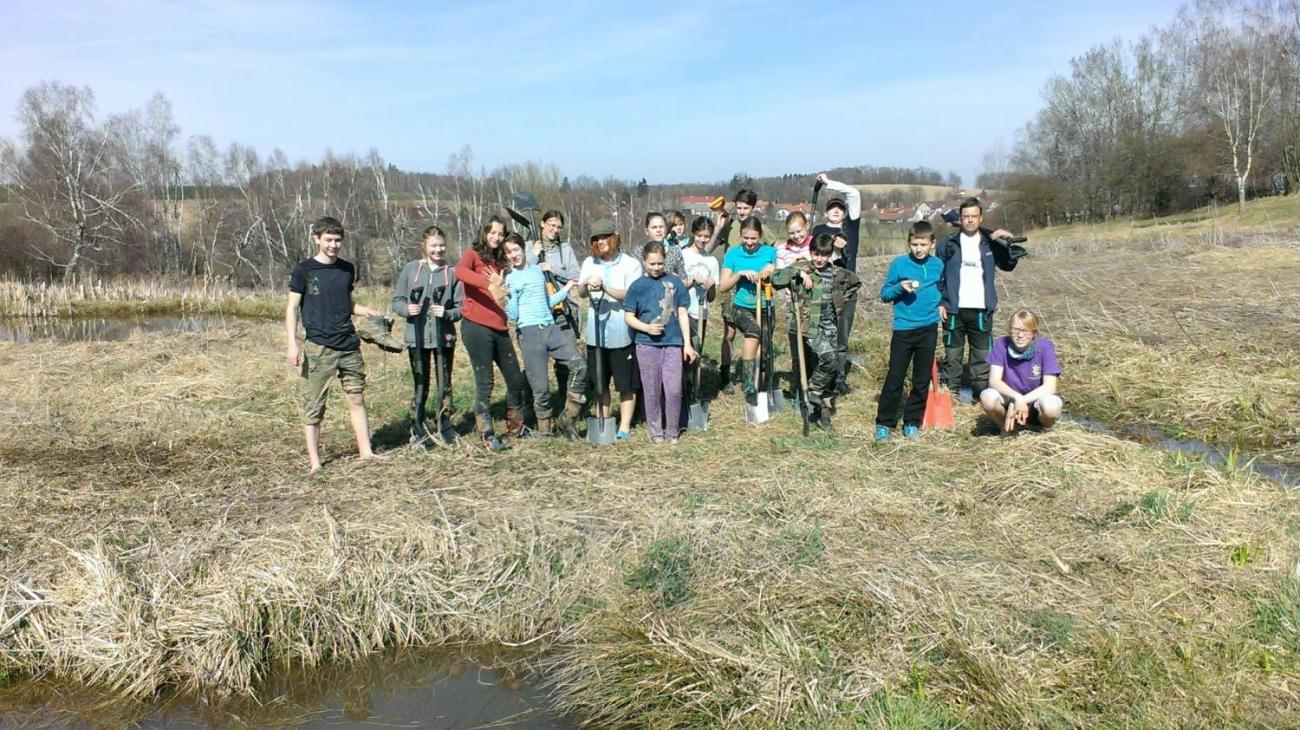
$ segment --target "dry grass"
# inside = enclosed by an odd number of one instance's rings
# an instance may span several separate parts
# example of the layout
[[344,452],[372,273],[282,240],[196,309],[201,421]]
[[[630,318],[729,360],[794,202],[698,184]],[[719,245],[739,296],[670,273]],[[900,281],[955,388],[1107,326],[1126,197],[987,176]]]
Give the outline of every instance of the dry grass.
[[[356,464],[337,395],[324,429],[325,472],[305,477],[292,371],[283,365],[279,325],[260,322],[173,336],[137,334],[128,342],[0,344],[0,510],[0,674],[83,682],[146,701],[162,690],[247,699],[283,660],[318,666],[399,645],[498,644],[543,657],[560,705],[599,725],[856,726],[903,727],[1286,726],[1300,711],[1300,497],[1239,468],[1218,469],[1073,427],[1012,439],[972,438],[973,410],[959,409],[960,429],[908,443],[872,444],[869,437],[890,322],[882,305],[865,303],[854,343],[868,371],[837,417],[837,435],[803,440],[792,417],[748,428],[735,398],[715,402],[712,431],[666,450],[644,440],[597,451],[583,444],[521,442],[495,458],[468,444],[423,454],[403,449],[408,386],[405,359],[368,349],[370,413],[383,461]],[[1300,463],[1296,239],[1253,222],[1227,227],[1211,219],[1113,236],[1069,228],[1034,235],[1033,256],[1000,280],[1004,315],[1022,304],[1041,312],[1063,358],[1067,409],[1120,423],[1146,424]],[[457,363],[457,405],[468,406],[469,372],[463,352]],[[865,263],[867,292],[878,288],[884,257]]]
[[967,436],[973,413],[962,410],[963,430],[906,443],[870,444],[871,397],[861,391],[848,398],[837,436],[800,440],[796,420],[784,417],[758,430],[742,425],[736,399],[715,403],[713,432],[665,450],[640,441],[596,451],[582,444],[522,443],[496,458],[468,445],[425,454],[401,448],[407,379],[403,359],[368,351],[376,442],[394,449],[379,463],[354,463],[338,398],[325,426],[326,471],[305,477],[291,373],[281,362],[279,327],[271,323],[198,334],[137,336],[129,342],[0,344],[8,384],[0,404],[0,573],[38,598],[6,598],[4,616],[27,612],[0,637],[0,667],[21,674],[93,683],[141,698],[167,688],[246,696],[281,659],[313,665],[372,653],[390,645],[505,644],[545,654],[560,704],[600,725],[909,726],[1283,725],[1300,710],[1299,498],[1243,471],[1221,471],[1076,428],[1006,440]]
[[196,281],[175,282],[138,278],[108,281],[100,280],[70,284],[43,282],[26,282],[10,279],[0,280],[0,317],[121,317],[152,314],[203,313],[259,317],[274,316],[283,311],[283,300],[280,296],[237,288],[225,284]]

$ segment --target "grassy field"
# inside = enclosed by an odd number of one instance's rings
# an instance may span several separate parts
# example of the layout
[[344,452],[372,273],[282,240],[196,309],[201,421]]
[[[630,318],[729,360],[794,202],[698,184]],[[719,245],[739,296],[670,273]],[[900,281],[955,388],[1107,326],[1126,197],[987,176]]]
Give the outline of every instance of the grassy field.
[[[630,443],[595,451],[584,444],[519,441],[498,457],[467,443],[425,454],[405,449],[406,358],[368,348],[370,413],[381,461],[354,462],[341,399],[334,397],[323,433],[326,470],[309,478],[295,417],[294,372],[284,364],[277,323],[249,321],[205,333],[138,336],[127,342],[0,344],[7,384],[0,397],[0,572],[0,673],[87,682],[139,698],[170,689],[247,696],[278,660],[315,664],[352,658],[392,645],[503,644],[531,650],[554,682],[556,702],[598,725],[973,727],[1281,727],[1300,714],[1300,498],[1236,464],[1221,468],[1071,426],[1010,439],[973,437],[974,410],[961,408],[958,431],[874,445],[869,436],[889,324],[884,305],[867,302],[853,346],[865,364],[831,434],[802,440],[794,417],[749,428],[735,396],[714,402],[712,430],[669,448],[651,446],[641,429]],[[1163,225],[1036,232],[1020,269],[999,278],[1005,313],[1023,304],[1041,312],[1062,354],[1067,410],[1164,428],[1298,462],[1296,239],[1269,226],[1297,204],[1293,197],[1256,221],[1224,217]],[[864,263],[868,291],[878,288],[886,256]],[[469,406],[468,366],[460,358],[456,405]]]

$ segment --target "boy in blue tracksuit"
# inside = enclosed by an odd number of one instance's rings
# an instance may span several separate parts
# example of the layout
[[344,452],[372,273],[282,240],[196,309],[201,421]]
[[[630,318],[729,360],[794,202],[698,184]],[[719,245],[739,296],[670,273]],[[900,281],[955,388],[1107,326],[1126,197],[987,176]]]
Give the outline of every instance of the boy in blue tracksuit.
[[928,253],[936,240],[930,223],[921,220],[911,226],[908,236],[909,253],[894,260],[889,267],[880,294],[882,301],[893,304],[893,323],[888,370],[879,399],[875,436],[877,440],[887,439],[897,424],[908,364],[912,365],[912,387],[903,410],[904,437],[917,437],[923,417],[930,384],[930,372],[935,354],[941,297],[940,282],[943,276],[943,263]]

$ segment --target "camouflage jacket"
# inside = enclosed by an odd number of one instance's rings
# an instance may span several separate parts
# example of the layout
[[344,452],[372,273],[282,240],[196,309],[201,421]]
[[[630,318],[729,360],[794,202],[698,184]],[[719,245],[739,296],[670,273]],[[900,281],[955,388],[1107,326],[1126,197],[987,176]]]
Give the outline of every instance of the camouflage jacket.
[[[829,289],[823,286],[820,279],[813,270],[809,261],[798,261],[773,273],[772,284],[777,289],[790,289],[802,310],[802,327],[805,335],[809,336],[821,329],[826,329],[825,323],[835,322],[837,328],[840,315],[846,306],[854,306],[862,282],[857,275],[845,268],[834,266]],[[813,279],[812,289],[803,288],[799,273],[808,271]],[[790,330],[794,330],[794,300],[786,302],[791,316]],[[828,306],[831,312],[823,312]]]

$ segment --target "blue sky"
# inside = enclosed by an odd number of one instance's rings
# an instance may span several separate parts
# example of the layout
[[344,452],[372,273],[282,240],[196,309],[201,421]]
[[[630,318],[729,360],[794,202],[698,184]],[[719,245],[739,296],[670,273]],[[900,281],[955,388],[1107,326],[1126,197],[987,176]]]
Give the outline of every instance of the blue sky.
[[1049,76],[1068,71],[1069,58],[1116,37],[1131,39],[1172,18],[1181,2],[1100,0],[1072,5],[1023,0],[988,3],[954,2],[592,2],[350,3],[223,0],[168,2],[0,0],[0,26],[6,29],[0,60],[0,137],[19,131],[13,111],[23,90],[45,79],[93,88],[101,115],[143,106],[156,90],[168,96],[184,135],[210,134],[222,147],[236,140],[267,152],[278,146],[292,159],[319,159],[325,149],[363,154],[372,147],[404,170],[444,171],[448,155],[468,144],[485,167],[530,160],[555,163],[566,176],[646,178],[652,183],[725,180],[738,170],[763,175],[863,164],[955,169],[970,184],[986,148],[1012,145],[1016,131],[1040,107],[1040,90]]

